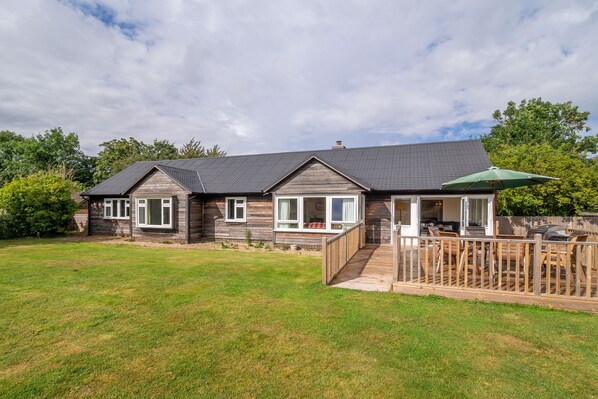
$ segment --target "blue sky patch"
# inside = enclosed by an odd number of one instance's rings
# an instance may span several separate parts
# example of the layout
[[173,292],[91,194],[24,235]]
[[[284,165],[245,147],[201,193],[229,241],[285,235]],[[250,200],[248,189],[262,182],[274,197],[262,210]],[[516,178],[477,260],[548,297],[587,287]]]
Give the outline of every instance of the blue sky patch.
[[125,36],[131,39],[135,37],[138,28],[140,28],[140,24],[130,22],[120,21],[117,19],[117,15],[115,11],[109,7],[106,6],[99,3],[87,3],[71,0],[66,3],[84,14],[84,15],[93,17],[103,23],[106,27],[118,29]]

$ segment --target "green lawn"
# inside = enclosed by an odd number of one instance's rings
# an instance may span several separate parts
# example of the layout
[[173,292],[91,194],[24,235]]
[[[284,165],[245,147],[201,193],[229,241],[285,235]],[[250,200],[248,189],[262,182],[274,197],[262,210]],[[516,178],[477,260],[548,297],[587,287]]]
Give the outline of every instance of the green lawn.
[[57,397],[327,397],[500,398],[598,398],[598,315],[507,305],[457,301],[434,297],[414,297],[385,293],[359,292],[321,286],[320,258],[288,254],[198,250],[181,247],[153,248],[46,240],[0,241],[0,398]]

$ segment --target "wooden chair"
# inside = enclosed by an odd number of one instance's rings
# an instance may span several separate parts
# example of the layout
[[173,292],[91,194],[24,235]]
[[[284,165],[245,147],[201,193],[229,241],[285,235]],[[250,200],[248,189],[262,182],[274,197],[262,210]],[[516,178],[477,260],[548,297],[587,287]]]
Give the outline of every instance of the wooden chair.
[[[524,273],[526,264],[530,264],[525,252],[525,245],[521,244],[518,246],[513,243],[509,244],[505,242],[501,243],[496,242],[494,246],[494,259],[496,262],[501,261],[508,264],[506,269],[502,271],[511,273],[511,268],[513,261],[517,265],[517,261],[521,262],[520,273]],[[525,239],[525,235],[514,235],[498,234],[495,238],[505,240],[521,240]],[[531,273],[531,268],[528,267],[528,273]]]
[[[442,240],[440,247],[438,250],[437,271],[440,271],[442,264],[442,257],[439,255],[443,254],[445,259],[448,259],[449,264],[451,259],[455,259],[453,263],[455,266],[459,263],[459,259],[463,250],[462,249],[462,245],[460,240],[454,240],[448,241]],[[446,237],[457,238],[460,236],[456,233],[452,232],[448,232],[438,231],[438,237]]]
[[[566,246],[565,250],[560,249],[557,247],[555,251],[548,251],[548,248],[542,252],[542,264],[547,266],[547,273],[551,272],[553,266],[559,268],[556,272],[560,274],[560,266],[566,269],[568,260],[571,273],[575,274],[577,262],[578,260],[577,255],[581,250],[581,248],[578,252],[576,243],[586,242],[588,238],[588,235],[578,235],[570,238],[569,242]],[[581,273],[580,280],[584,282],[586,281],[586,274],[583,270],[584,266],[580,265]],[[580,263],[582,259],[579,259]]]

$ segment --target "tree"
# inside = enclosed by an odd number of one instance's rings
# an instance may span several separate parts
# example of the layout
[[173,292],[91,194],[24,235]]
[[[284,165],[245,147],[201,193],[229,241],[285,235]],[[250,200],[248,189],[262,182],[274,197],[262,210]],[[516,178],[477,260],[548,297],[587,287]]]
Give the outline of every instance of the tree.
[[178,153],[179,158],[193,158],[216,157],[225,156],[226,152],[221,149],[218,144],[206,150],[200,141],[195,141],[195,138],[192,138],[189,142],[181,146]]
[[191,158],[198,158],[205,157],[205,152],[206,154],[205,148],[200,141],[195,141],[195,138],[192,138],[190,141],[184,144],[180,147],[178,156],[182,159]]
[[59,126],[29,138],[25,138],[13,132],[5,131],[0,132],[0,187],[18,176],[25,176],[34,172],[50,168],[63,167],[74,172],[74,179],[85,185],[89,185],[92,175],[94,166],[93,159],[87,156],[81,151],[78,136],[74,133],[65,134]]
[[94,175],[94,180],[96,184],[106,179],[138,161],[154,161],[170,159],[193,158],[224,156],[226,152],[216,145],[206,151],[199,141],[192,139],[178,150],[172,143],[167,140],[156,140],[150,145],[131,137],[128,139],[115,139],[99,144],[103,148],[98,155],[96,163],[96,167]]
[[218,146],[220,145],[214,145],[214,146],[207,150],[205,156],[208,157],[219,157],[227,155],[225,154],[227,153]]
[[596,153],[598,149],[598,137],[594,135],[583,135],[591,130],[586,124],[590,112],[581,112],[571,102],[559,103],[554,104],[539,98],[528,100],[522,100],[518,107],[513,101],[509,102],[507,107],[504,111],[496,110],[493,115],[496,124],[488,135],[482,137],[483,144],[488,152],[492,152],[507,146],[514,146],[522,144],[531,144],[548,143],[554,148],[559,148],[566,152],[576,153],[583,158],[589,153]]
[[598,209],[598,164],[590,155],[598,151],[598,136],[587,133],[591,130],[586,124],[589,116],[589,112],[581,112],[570,102],[553,104],[539,98],[528,100],[522,100],[518,106],[513,102],[509,102],[507,108],[502,112],[498,110],[493,113],[496,124],[487,135],[482,136],[482,141],[494,166],[561,178],[560,180],[536,186],[500,191],[497,204],[497,214],[502,215],[533,216],[538,215],[575,215],[585,211]]
[[588,163],[581,159],[574,152],[566,152],[547,143],[537,145],[523,144],[507,147],[489,154],[491,160],[493,164],[502,168],[518,170],[560,178],[560,180],[540,185],[504,190],[498,194],[497,213],[503,215],[532,216],[537,215],[551,215],[560,216],[575,215],[584,211],[598,209],[598,169],[596,164]]
[[96,168],[93,177],[96,184],[119,172],[137,161],[142,160],[146,145],[130,136],[130,139],[115,139],[99,144],[103,148],[98,154],[96,162]]
[[49,170],[51,171],[38,171],[26,177],[18,177],[0,189],[0,215],[2,227],[1,235],[8,236],[45,236],[66,231],[78,206],[71,198],[70,194],[78,190],[80,185],[70,180],[68,174],[63,171]]
[[178,156],[178,151],[174,144],[173,144],[167,140],[154,140],[153,144],[145,146],[144,151],[142,155],[143,159],[150,160],[155,160],[176,159]]

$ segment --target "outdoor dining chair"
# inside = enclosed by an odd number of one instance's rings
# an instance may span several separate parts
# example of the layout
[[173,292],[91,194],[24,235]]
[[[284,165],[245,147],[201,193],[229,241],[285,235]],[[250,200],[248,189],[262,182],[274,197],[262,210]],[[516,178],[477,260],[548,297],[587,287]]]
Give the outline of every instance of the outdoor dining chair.
[[[505,242],[497,242],[494,246],[494,259],[498,268],[498,262],[501,262],[507,266],[502,272],[511,274],[513,263],[517,266],[518,261],[520,266],[519,271],[520,275],[525,273],[525,264],[529,265],[529,260],[527,255],[526,257],[525,245],[521,244]],[[502,240],[524,240],[526,236],[520,235],[502,235],[500,234],[495,237]],[[528,274],[532,269],[528,267]]]
[[[572,274],[575,274],[577,262],[580,261],[580,280],[584,282],[586,281],[586,274],[583,269],[586,265],[582,265],[581,258],[578,259],[578,253],[581,257],[581,252],[582,248],[575,243],[587,242],[588,235],[578,235],[570,238],[569,242],[564,249],[556,243],[556,248],[553,250],[549,247],[542,251],[542,264],[547,266],[547,273],[551,273],[553,266],[557,268],[556,273],[561,273],[560,267],[566,269],[568,265]],[[555,246],[554,244],[550,246]]]
[[[437,273],[441,269],[444,264],[454,265],[458,267],[460,273],[466,266],[467,260],[474,257],[472,251],[465,251],[462,240],[440,240],[441,242],[439,253],[443,256],[438,256],[437,267]],[[459,238],[459,234],[454,232],[446,232],[438,231],[438,237],[443,238],[441,237]],[[442,261],[444,257],[445,262]]]

